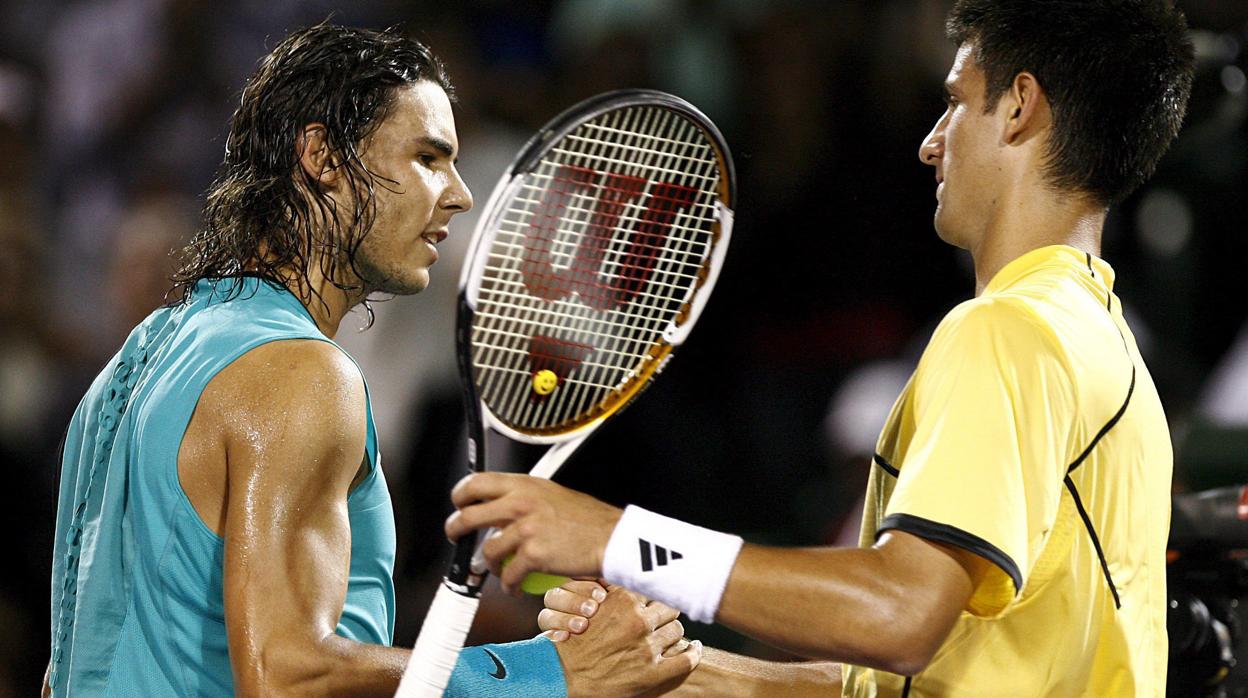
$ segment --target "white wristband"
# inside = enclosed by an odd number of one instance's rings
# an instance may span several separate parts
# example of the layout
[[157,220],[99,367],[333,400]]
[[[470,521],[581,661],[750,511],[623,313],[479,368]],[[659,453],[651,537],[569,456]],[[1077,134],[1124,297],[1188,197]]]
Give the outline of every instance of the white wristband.
[[657,514],[630,504],[614,529],[604,552],[603,575],[607,581],[620,585],[680,610],[697,622],[713,622],[734,563],[743,543],[740,537],[711,530]]

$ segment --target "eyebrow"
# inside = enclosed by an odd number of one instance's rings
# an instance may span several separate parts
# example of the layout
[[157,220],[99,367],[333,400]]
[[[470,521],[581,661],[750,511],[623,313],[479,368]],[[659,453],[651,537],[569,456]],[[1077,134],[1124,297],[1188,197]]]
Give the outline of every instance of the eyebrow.
[[965,95],[964,90],[965,86],[957,83],[953,80],[946,80],[942,85],[943,98],[945,103],[951,107],[955,101],[962,102],[968,99]]
[[[431,136],[425,136],[419,139],[419,142],[436,150],[445,157],[451,158],[455,155],[454,148],[450,143],[445,140]],[[455,158],[454,161],[457,162],[459,158]]]

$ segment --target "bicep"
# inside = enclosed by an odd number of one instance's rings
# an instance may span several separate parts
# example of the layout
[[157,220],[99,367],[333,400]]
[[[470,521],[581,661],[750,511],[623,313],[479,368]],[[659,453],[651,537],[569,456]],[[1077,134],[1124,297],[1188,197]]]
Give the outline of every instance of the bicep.
[[[316,666],[306,658],[316,654],[318,643],[334,632],[345,598],[349,573],[351,538],[346,496],[364,453],[364,396],[359,374],[339,364],[335,348],[315,341],[259,348],[222,374],[223,384],[214,387],[227,423],[225,437],[228,479],[224,537],[224,604],[231,660],[240,690],[266,690],[278,686],[296,686],[316,679]],[[271,386],[258,395],[253,385]]]
[[961,613],[967,607],[978,584],[992,568],[992,564],[975,554],[958,547],[939,543],[900,531],[885,533],[873,548],[880,556],[893,612],[893,620],[907,630],[903,635],[911,663],[920,668],[926,666],[952,630]]
[[266,477],[253,477],[231,488],[229,513],[226,520],[224,562],[224,601],[231,656],[236,675],[263,665],[277,646],[311,644],[333,631],[344,602],[350,557],[350,531],[344,501],[341,505],[321,486],[302,487],[264,481]]

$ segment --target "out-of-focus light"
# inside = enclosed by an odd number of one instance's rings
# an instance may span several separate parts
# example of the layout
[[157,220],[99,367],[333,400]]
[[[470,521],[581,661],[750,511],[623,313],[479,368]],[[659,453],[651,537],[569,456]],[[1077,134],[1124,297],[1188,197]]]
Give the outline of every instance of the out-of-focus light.
[[1227,65],[1222,68],[1220,77],[1223,86],[1230,94],[1237,94],[1242,93],[1248,83],[1248,79],[1242,69],[1235,65]]
[[1240,51],[1240,44],[1232,34],[1220,34],[1214,43],[1215,49],[1213,53],[1216,58],[1225,61],[1231,61],[1235,59]]
[[904,387],[914,369],[913,363],[903,360],[872,362],[855,370],[847,377],[832,399],[823,427],[826,442],[841,454],[868,454],[873,451],[880,427],[886,420],[898,395]]
[[1158,188],[1150,191],[1144,196],[1136,212],[1136,220],[1137,230],[1144,245],[1155,255],[1168,257],[1176,255],[1184,249],[1190,241],[1193,231],[1193,218],[1191,209],[1187,201],[1178,193],[1168,189]]

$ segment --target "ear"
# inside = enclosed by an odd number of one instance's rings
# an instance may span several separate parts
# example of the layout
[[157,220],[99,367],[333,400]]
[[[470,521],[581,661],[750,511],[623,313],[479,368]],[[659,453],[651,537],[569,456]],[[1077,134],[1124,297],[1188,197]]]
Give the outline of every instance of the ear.
[[333,185],[338,178],[338,163],[331,158],[331,153],[327,140],[327,129],[323,123],[308,123],[297,135],[296,150],[299,165],[310,178],[324,185]]
[[1049,126],[1051,118],[1050,106],[1043,89],[1034,75],[1028,72],[1021,72],[1016,76],[1009,90],[1002,96],[1000,107],[1005,109],[1005,121],[1002,136],[1003,143],[1007,145],[1017,144],[1036,135]]

